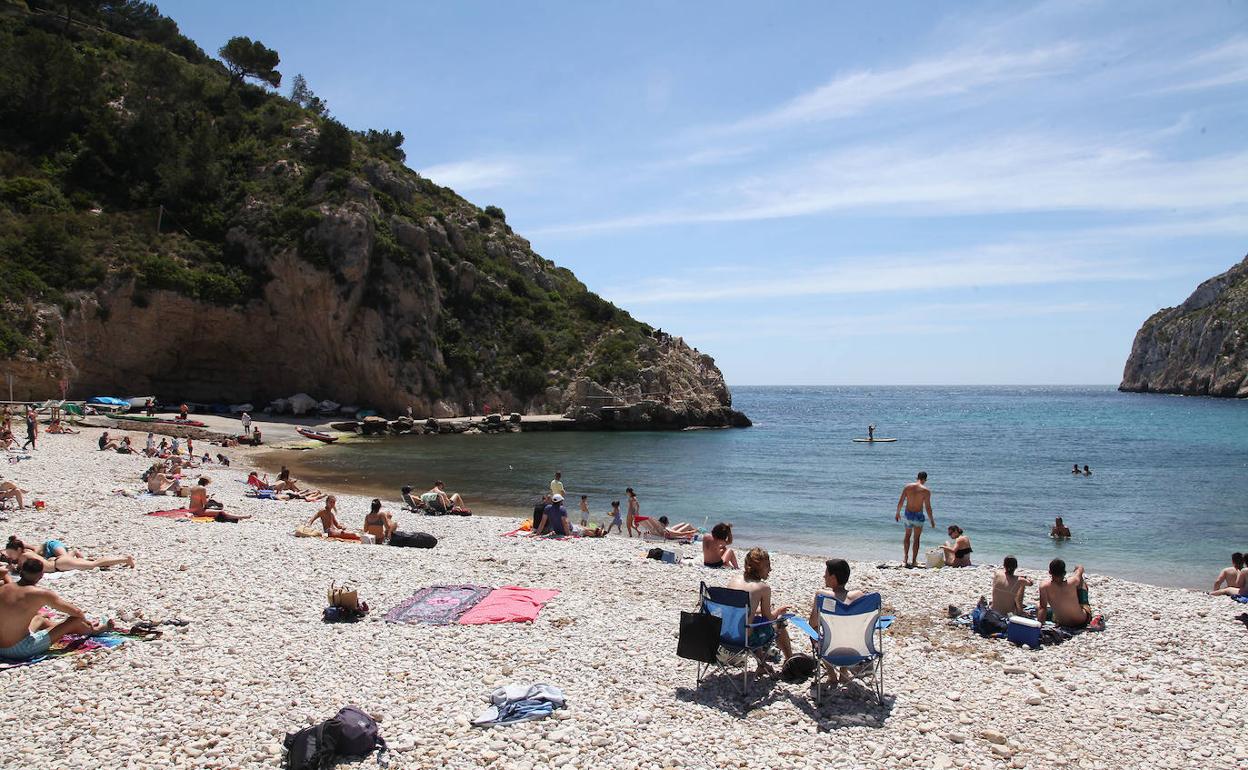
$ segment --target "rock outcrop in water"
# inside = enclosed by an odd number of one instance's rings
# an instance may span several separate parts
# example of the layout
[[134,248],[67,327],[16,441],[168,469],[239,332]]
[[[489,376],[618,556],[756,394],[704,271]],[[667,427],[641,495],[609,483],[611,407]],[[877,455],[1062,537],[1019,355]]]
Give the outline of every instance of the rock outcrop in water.
[[1247,258],[1225,272],[1202,283],[1185,302],[1177,307],[1160,310],[1148,319],[1137,333],[1119,389],[1124,391],[1248,398],[1248,262]]

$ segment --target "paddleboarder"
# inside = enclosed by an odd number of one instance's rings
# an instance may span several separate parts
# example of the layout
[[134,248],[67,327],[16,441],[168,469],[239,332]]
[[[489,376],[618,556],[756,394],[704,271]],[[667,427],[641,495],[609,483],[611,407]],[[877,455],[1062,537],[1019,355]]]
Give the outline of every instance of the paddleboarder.
[[874,436],[875,424],[869,424],[868,429],[868,441],[874,441]]

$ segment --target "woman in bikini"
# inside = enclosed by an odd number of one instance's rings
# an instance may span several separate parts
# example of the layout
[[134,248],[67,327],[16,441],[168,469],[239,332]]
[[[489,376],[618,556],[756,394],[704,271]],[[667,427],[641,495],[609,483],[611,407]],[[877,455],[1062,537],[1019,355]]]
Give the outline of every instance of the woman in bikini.
[[15,536],[10,537],[4,549],[5,559],[18,570],[25,561],[33,559],[42,563],[45,572],[64,572],[80,570],[102,569],[123,564],[133,569],[135,562],[133,556],[112,556],[95,559],[84,558],[79,551],[70,552],[60,540],[50,540],[44,543],[38,551],[29,547]]
[[232,514],[227,512],[214,500],[209,497],[207,487],[211,480],[206,477],[201,477],[197,485],[190,490],[188,507],[194,517],[211,517],[220,522],[236,523],[250,517],[246,515]]
[[950,537],[954,539],[952,544],[947,543],[939,547],[943,552],[945,565],[955,567],[966,567],[971,566],[970,554],[972,553],[971,540],[958,525],[950,525],[947,530]]
[[364,531],[374,536],[378,545],[388,542],[391,536],[397,529],[397,524],[390,512],[381,510],[382,502],[378,499],[372,499],[370,512],[366,515],[364,523]]

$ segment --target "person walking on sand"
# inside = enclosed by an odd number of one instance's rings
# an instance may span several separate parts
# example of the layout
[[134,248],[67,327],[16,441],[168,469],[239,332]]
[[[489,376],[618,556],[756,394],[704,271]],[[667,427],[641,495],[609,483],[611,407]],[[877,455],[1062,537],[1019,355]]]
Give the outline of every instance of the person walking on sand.
[[916,475],[916,481],[909,483],[903,489],[897,503],[895,521],[901,521],[903,506],[905,510],[905,531],[903,539],[903,562],[905,567],[910,568],[917,566],[921,535],[924,524],[924,511],[932,529],[936,527],[932,510],[930,489],[926,487],[927,473],[922,471]]
[[24,451],[28,447],[32,449],[37,449],[36,443],[38,432],[38,422],[34,409],[28,407],[25,418],[26,422],[27,439],[22,448]]
[[252,419],[248,412],[245,411],[241,413],[240,419],[244,434],[249,436],[251,433],[251,429]]
[[563,483],[561,480],[561,472],[556,471],[552,480],[549,486],[551,495],[565,495],[565,488]]
[[610,532],[612,527],[616,528],[617,533],[622,533],[622,524],[620,506],[619,500],[611,502],[612,507],[611,514],[612,518],[605,531],[604,535]]
[[631,539],[634,530],[636,530],[639,537],[643,534],[637,522],[640,512],[640,506],[639,501],[633,489],[629,486],[626,490],[628,507],[627,510],[626,523],[628,535]]

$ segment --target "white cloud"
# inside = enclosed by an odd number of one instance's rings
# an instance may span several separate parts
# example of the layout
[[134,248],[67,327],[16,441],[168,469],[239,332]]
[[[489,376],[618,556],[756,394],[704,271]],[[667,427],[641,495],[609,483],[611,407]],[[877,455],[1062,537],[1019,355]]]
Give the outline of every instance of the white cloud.
[[718,184],[695,197],[708,202],[699,208],[671,208],[609,219],[537,228],[536,234],[567,235],[676,224],[765,220],[845,212],[886,215],[932,216],[1067,211],[1073,210],[1116,213],[1203,210],[1206,216],[1227,216],[1248,205],[1248,152],[1179,160],[1161,157],[1148,144],[1173,130],[1172,126],[1148,137],[1122,136],[1095,141],[1028,136],[1009,136],[954,145],[911,142],[859,146],[828,152]]
[[1129,260],[1089,259],[1087,254],[1057,240],[1038,239],[953,251],[900,255],[868,255],[842,259],[833,264],[791,269],[774,264],[763,270],[742,270],[677,278],[661,278],[603,294],[625,305],[777,299],[822,296],[878,294],[913,294],[954,289],[1034,285],[1115,280],[1140,280],[1150,277],[1139,264]]
[[942,56],[917,61],[900,68],[877,70],[864,69],[841,74],[819,87],[799,95],[774,110],[746,118],[731,125],[729,130],[742,131],[772,130],[857,115],[888,104],[933,99],[1050,75],[1069,69],[1079,56],[1080,48],[1070,42],[1021,52],[954,51]]
[[1237,84],[1248,83],[1248,38],[1238,37],[1226,41],[1221,44],[1198,53],[1187,60],[1173,63],[1167,68],[1170,73],[1179,73],[1180,82],[1161,88],[1162,93],[1202,90]]
[[488,190],[504,186],[523,176],[526,171],[522,164],[512,160],[502,159],[471,159],[463,161],[451,162],[424,167],[418,170],[421,175],[441,185],[459,191]]

